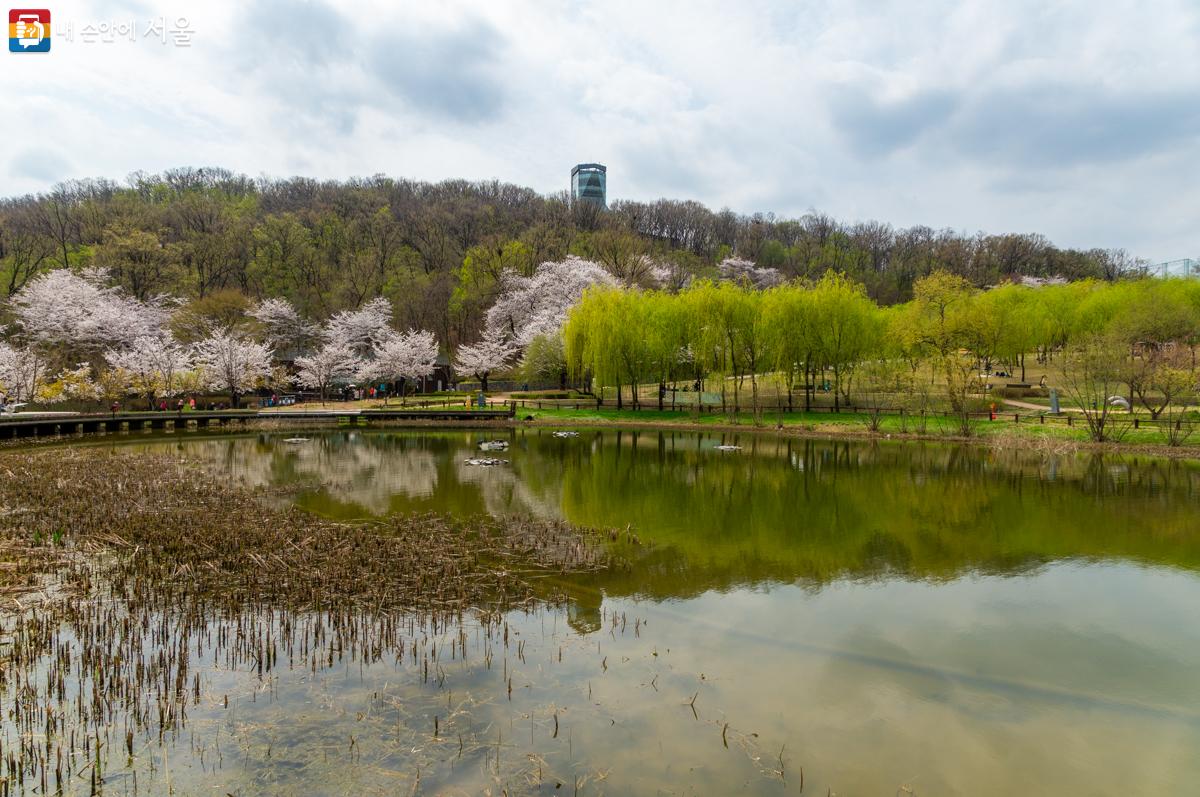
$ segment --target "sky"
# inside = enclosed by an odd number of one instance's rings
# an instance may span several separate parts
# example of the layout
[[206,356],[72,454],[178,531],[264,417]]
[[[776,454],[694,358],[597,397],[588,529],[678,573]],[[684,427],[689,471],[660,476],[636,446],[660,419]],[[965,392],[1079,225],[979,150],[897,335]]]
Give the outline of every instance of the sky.
[[[1039,232],[1060,246],[1122,248],[1153,262],[1200,255],[1200,4],[1197,0],[928,2],[766,0],[657,2],[301,2],[294,0],[143,2],[50,3],[54,35],[50,53],[0,53],[0,197],[41,191],[66,178],[125,176],[180,166],[221,166],[253,176],[339,178],[379,174],[420,179],[500,179],[550,193],[567,189],[572,164],[597,161],[608,165],[608,199],[695,199],[711,207],[795,217],[814,209],[848,222],[871,220],[972,232]],[[132,23],[133,38],[85,41],[84,27]],[[181,17],[191,34],[189,47],[177,46],[172,33]],[[166,43],[147,24],[165,17]]]

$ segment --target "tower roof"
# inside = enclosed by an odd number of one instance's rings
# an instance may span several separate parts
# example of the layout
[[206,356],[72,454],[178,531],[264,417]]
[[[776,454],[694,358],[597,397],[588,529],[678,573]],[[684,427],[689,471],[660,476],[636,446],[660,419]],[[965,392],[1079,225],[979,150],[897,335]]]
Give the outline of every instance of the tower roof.
[[571,171],[572,176],[576,175],[580,170],[599,171],[605,174],[607,170],[605,165],[597,163],[581,163],[573,167]]

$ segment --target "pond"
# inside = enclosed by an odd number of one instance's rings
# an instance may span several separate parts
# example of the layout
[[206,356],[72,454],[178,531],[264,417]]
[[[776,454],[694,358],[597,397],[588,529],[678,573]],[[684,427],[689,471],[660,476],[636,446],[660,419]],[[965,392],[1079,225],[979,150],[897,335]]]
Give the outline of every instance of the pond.
[[[442,661],[434,678],[410,661],[340,659],[317,671],[285,669],[266,682],[207,663],[207,691],[235,697],[199,705],[162,763],[178,793],[339,792],[665,794],[1134,794],[1193,792],[1200,775],[1200,470],[1194,463],[1088,454],[1056,456],[929,443],[853,442],[685,432],[592,430],[561,438],[542,428],[508,431],[337,431],[285,443],[291,433],[208,438],[184,434],[121,442],[152,450],[175,447],[249,485],[292,489],[271,494],[329,518],[353,519],[414,512],[532,514],[594,527],[628,529],[642,544],[614,543],[623,566],[568,579],[569,608],[509,613],[501,646],[494,631],[457,630],[459,654]],[[468,466],[480,442],[500,435],[509,442],[503,466]]]

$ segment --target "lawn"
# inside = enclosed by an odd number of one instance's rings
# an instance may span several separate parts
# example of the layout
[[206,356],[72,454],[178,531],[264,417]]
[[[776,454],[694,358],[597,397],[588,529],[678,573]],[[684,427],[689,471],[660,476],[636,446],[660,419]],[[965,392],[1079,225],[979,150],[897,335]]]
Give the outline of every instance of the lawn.
[[[588,407],[559,407],[538,409],[518,408],[517,418],[531,417],[538,422],[567,425],[576,424],[603,424],[608,425],[639,424],[724,427],[743,426],[750,430],[756,428],[794,430],[816,433],[869,435],[869,416],[864,413],[798,412],[788,413],[764,412],[757,425],[751,413],[694,412],[647,409],[638,410]],[[1088,433],[1082,417],[1074,417],[1069,427],[1065,418],[1048,418],[1043,425],[1037,417],[1024,414],[1015,423],[1013,414],[1005,412],[992,421],[985,417],[973,421],[972,435],[985,439],[1019,436],[1035,440],[1088,441]],[[926,436],[958,437],[959,431],[957,419],[936,415],[928,416],[923,433],[919,421],[911,416],[885,415],[880,420],[879,435],[922,434]],[[1120,442],[1128,445],[1161,446],[1166,444],[1165,434],[1160,429],[1143,426],[1139,429],[1128,428]],[[1189,448],[1200,448],[1200,434],[1189,441]]]

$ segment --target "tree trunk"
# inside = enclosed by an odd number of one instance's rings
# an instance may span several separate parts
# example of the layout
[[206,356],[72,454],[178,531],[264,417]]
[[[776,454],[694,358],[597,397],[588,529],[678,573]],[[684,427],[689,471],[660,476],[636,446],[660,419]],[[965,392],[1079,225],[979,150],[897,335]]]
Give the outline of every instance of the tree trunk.
[[488,373],[486,372],[480,375],[481,388],[481,392],[486,393],[488,388]]
[[619,381],[617,387],[617,408],[619,411],[623,409],[622,392],[622,385]]

